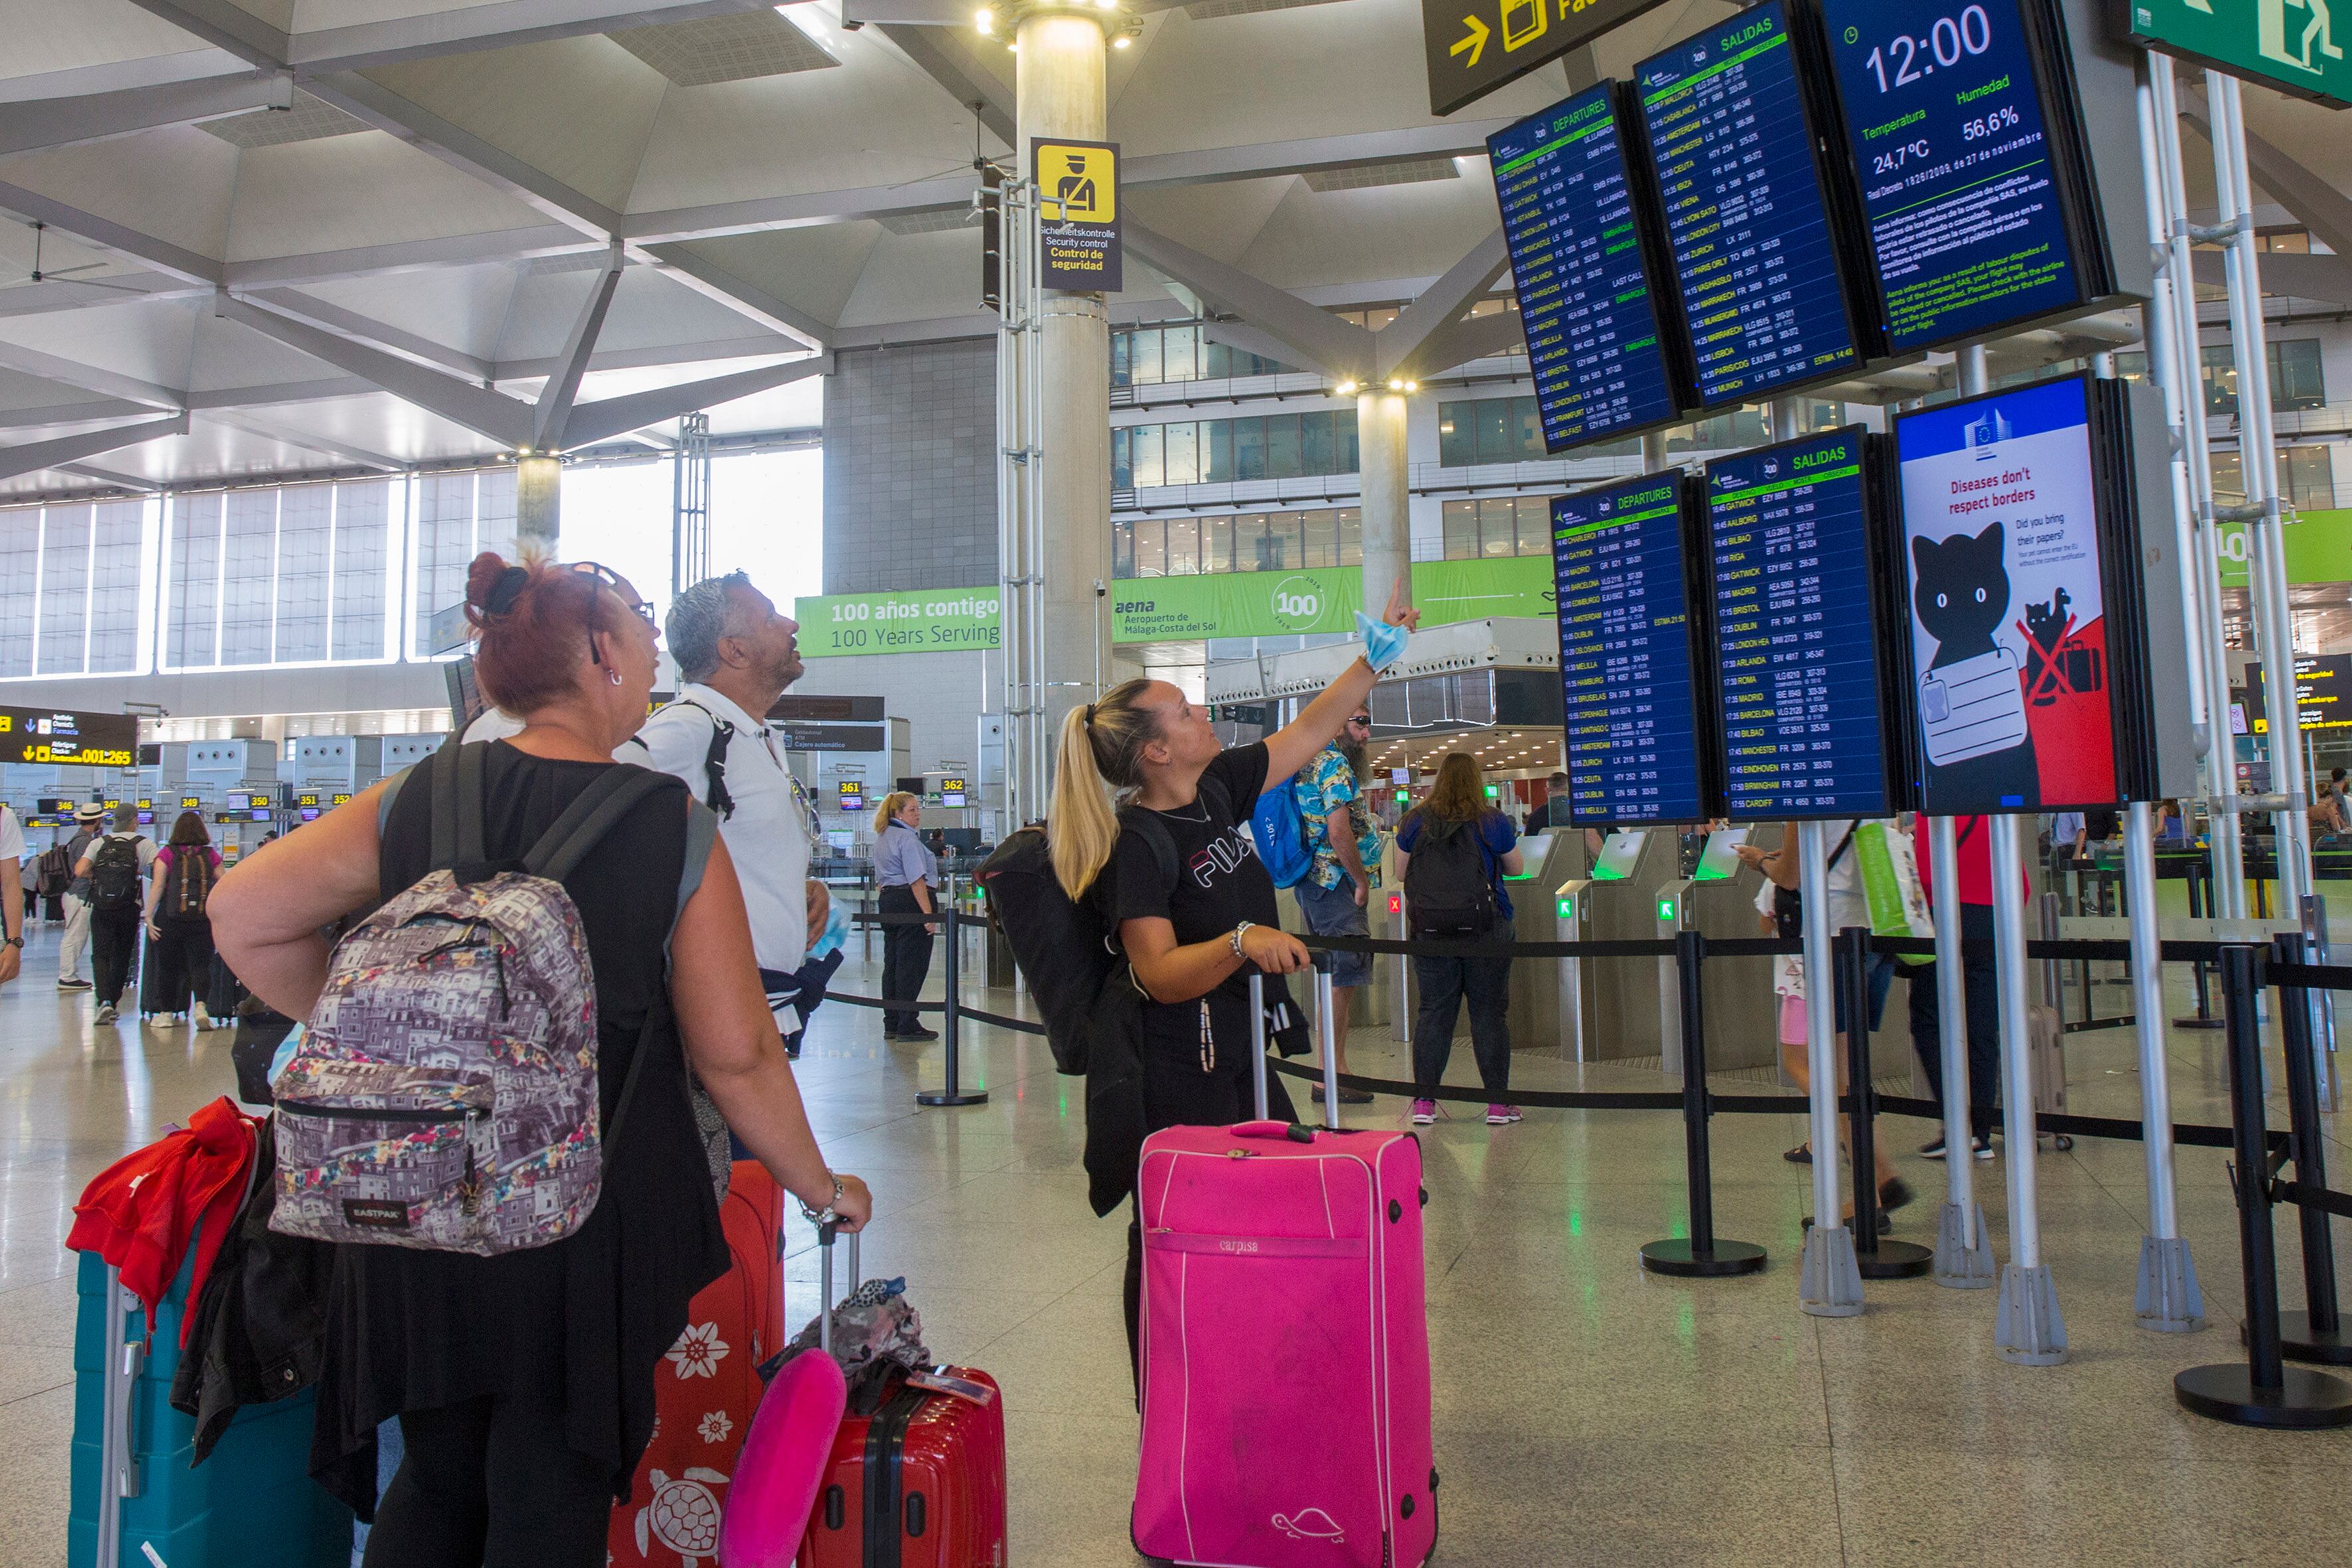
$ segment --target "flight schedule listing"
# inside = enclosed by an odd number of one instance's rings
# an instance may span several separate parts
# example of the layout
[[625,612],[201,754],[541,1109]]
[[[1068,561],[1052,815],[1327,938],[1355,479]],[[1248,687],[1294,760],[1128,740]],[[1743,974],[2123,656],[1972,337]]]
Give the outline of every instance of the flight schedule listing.
[[1727,815],[1734,820],[1884,816],[1888,800],[1862,468],[1863,435],[1854,429],[1753,452],[1709,466],[1706,482],[1715,619],[1726,752]]
[[2016,0],[1826,0],[1824,9],[1841,100],[1861,184],[1892,348],[1901,351],[1958,341],[2077,304],[2082,291],[2070,245],[2063,196],[2037,80],[2036,54]]
[[1650,477],[1556,499],[1551,508],[1572,823],[1695,822],[1703,818],[1687,600],[1683,565],[1681,475]]
[[1603,83],[1487,139],[1548,451],[1668,421],[1678,412],[1654,308],[1611,83]]
[[1696,363],[1698,401],[1706,405],[1744,399],[1860,363],[1784,6],[1772,0],[1643,62],[1636,78]]

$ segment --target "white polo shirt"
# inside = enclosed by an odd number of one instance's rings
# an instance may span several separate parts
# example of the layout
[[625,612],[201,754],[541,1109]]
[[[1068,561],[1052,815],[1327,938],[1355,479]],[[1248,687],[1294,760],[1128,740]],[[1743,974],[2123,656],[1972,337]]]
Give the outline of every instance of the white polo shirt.
[[806,883],[810,856],[808,799],[786,768],[782,746],[766,724],[708,685],[694,683],[682,688],[676,700],[652,714],[633,742],[615,752],[617,761],[635,761],[684,780],[697,799],[707,803],[707,761],[716,717],[735,726],[724,762],[724,783],[735,807],[720,827],[742,889],[759,967],[787,974],[800,968],[807,957]]

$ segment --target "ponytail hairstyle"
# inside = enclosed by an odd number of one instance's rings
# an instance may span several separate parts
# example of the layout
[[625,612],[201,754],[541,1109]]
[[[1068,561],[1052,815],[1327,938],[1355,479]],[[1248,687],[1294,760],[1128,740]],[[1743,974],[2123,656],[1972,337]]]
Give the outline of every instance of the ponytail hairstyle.
[[1111,794],[1130,790],[1141,784],[1141,751],[1158,736],[1158,717],[1140,701],[1152,681],[1139,677],[1113,688],[1094,703],[1072,709],[1063,721],[1047,831],[1051,858],[1057,882],[1072,900],[1082,896],[1111,858],[1119,830]]
[[886,795],[879,804],[872,819],[874,829],[877,836],[883,833],[908,804],[919,798],[909,792],[895,791]]
[[533,542],[512,563],[488,550],[476,556],[467,569],[466,616],[476,636],[475,674],[483,694],[516,720],[572,695],[579,686],[582,664],[592,658],[591,631],[618,636],[631,614],[612,593],[600,593],[595,577],[554,563],[545,548]]

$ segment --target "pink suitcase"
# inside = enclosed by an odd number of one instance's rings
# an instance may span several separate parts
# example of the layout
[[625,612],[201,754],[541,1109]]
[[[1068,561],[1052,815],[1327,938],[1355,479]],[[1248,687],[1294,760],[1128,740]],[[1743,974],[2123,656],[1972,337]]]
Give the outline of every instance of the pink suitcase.
[[1333,1132],[1271,1121],[1161,1131],[1145,1142],[1139,1175],[1146,1266],[1142,1307],[1142,1445],[1132,1536],[1146,1556],[1222,1568],[1418,1568],[1433,1552],[1437,1529],[1422,1237],[1421,1147],[1412,1134],[1381,1131]]

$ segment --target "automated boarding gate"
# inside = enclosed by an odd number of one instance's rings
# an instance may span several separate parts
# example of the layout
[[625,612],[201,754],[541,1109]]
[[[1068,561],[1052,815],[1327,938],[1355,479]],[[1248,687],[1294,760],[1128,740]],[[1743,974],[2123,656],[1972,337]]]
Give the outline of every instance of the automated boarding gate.
[[[1672,972],[1672,962],[1652,958],[1581,958],[1523,962],[1513,967],[1514,1045],[1552,1047],[1578,1061],[1635,1059],[1660,1056],[1662,1049],[1661,987]],[[1652,941],[1659,937],[1660,896],[1678,874],[1675,836],[1667,830],[1636,830],[1610,835],[1585,875],[1557,882],[1549,900],[1528,900],[1521,906],[1518,934],[1522,940],[1596,941]],[[1515,1026],[1520,1016],[1532,1020],[1524,1036]],[[1549,925],[1549,931],[1529,931],[1530,923]],[[1548,1010],[1553,1027],[1539,1028]]]

